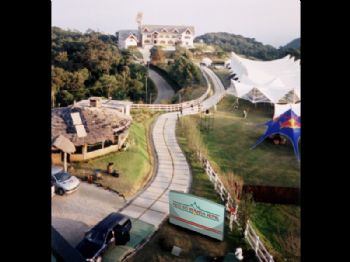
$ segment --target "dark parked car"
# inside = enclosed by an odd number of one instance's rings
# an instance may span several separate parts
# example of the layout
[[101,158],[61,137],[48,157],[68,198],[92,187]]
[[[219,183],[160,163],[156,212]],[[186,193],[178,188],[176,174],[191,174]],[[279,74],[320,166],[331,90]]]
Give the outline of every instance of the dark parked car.
[[116,246],[117,245],[123,245],[127,243],[130,239],[130,231],[132,226],[131,222],[129,218],[121,214],[113,212],[101,221],[90,230],[86,233],[84,238],[77,246],[77,250],[85,257],[86,261],[102,261],[102,255],[109,245],[114,242]]

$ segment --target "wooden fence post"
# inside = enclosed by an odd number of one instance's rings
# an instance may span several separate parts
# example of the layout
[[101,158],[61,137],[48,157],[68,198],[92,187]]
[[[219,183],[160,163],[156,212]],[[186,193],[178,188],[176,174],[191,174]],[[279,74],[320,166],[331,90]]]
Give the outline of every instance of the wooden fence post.
[[247,237],[248,233],[249,221],[250,220],[247,220],[246,225],[245,231],[244,232],[244,236]]
[[258,253],[259,245],[259,241],[260,243],[259,238],[259,236],[256,236],[255,245],[255,253]]

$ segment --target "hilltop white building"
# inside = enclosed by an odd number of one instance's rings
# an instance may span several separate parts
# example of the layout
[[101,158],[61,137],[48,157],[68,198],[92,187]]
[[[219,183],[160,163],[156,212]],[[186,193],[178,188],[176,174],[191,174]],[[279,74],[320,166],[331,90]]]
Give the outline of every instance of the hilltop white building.
[[131,46],[137,46],[146,47],[150,48],[154,46],[162,46],[166,48],[173,47],[177,45],[187,48],[193,48],[193,43],[194,35],[195,31],[193,26],[181,26],[159,25],[140,25],[138,30],[122,30],[118,32],[118,46],[121,48],[127,48]]
[[142,38],[141,47],[150,46],[166,46],[164,47],[170,46],[175,47],[176,43],[183,47],[189,48],[193,48],[194,30],[194,26],[180,26],[158,25],[142,25],[140,28],[140,33]]

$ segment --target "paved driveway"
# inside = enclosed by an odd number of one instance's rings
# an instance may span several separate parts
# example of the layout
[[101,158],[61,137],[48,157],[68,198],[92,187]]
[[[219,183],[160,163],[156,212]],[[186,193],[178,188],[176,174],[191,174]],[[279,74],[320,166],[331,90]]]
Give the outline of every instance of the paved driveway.
[[124,200],[114,193],[87,183],[82,182],[79,189],[75,192],[71,194],[62,196],[56,195],[52,198],[52,225],[71,245],[75,247],[83,237],[85,232],[91,228],[110,213],[116,211],[125,204]]

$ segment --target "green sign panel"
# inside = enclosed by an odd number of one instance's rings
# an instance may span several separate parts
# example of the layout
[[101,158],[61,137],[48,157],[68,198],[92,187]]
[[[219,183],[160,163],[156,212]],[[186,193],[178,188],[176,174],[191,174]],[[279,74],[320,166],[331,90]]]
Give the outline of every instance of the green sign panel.
[[212,201],[199,197],[193,195],[175,191],[170,190],[169,195],[169,208],[170,212],[169,217],[170,221],[169,222],[174,224],[197,232],[211,237],[216,239],[223,240],[224,232],[224,223],[225,207]]

